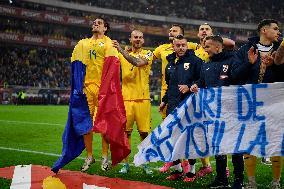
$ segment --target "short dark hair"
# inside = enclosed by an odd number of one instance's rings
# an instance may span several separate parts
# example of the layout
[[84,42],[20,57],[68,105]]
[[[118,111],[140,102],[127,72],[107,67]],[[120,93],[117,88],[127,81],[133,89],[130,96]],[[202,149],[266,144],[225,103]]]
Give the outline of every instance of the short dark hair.
[[218,42],[223,45],[223,40],[221,36],[217,35],[213,35],[211,36],[207,36],[205,39],[205,41],[210,40],[217,42]]
[[172,27],[179,27],[182,33],[183,36],[184,34],[184,29],[182,25],[177,24],[173,24]]
[[265,26],[269,26],[273,23],[277,24],[278,26],[278,21],[273,19],[263,19],[258,25],[257,30],[259,33],[261,29]]

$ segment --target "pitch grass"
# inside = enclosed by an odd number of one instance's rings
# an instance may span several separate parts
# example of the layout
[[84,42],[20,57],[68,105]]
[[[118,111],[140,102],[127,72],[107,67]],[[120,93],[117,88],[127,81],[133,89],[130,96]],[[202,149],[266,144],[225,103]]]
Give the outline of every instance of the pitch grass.
[[[0,147],[21,149],[49,153],[60,154],[62,146],[61,137],[66,121],[68,110],[68,106],[6,106],[0,105]],[[110,177],[118,177],[129,180],[143,181],[145,182],[177,188],[206,188],[206,185],[213,181],[215,173],[202,179],[199,179],[193,183],[185,183],[181,181],[169,181],[165,180],[166,174],[159,173],[157,168],[161,166],[162,162],[154,163],[150,163],[150,166],[154,168],[154,174],[149,176],[144,174],[141,168],[132,166],[129,173],[124,175],[118,173],[122,165],[119,165],[106,172],[101,171],[100,166],[100,162],[98,161],[88,171],[89,174],[93,174]],[[35,154],[26,152],[20,152],[0,149],[0,167],[5,167],[14,165],[27,164],[43,165],[51,167],[58,157],[39,154]],[[271,181],[271,166],[263,165],[259,163],[257,166],[257,181],[260,185],[260,188],[268,188]],[[95,134],[94,139],[94,155],[96,159],[100,161],[101,149],[101,140],[100,135]],[[139,144],[140,140],[138,132],[135,129],[132,135],[132,152],[130,158],[131,162],[137,150],[137,145]],[[152,128],[155,128],[161,121],[161,119],[157,107],[152,107]],[[63,168],[65,169],[72,170],[79,170],[84,160],[78,158]],[[0,188],[8,189],[12,180],[0,179]],[[229,165],[231,172],[230,181],[232,181],[232,170],[233,170],[231,162],[229,160]],[[212,165],[215,167],[214,158],[211,158]],[[201,166],[200,162],[198,160],[197,169]],[[82,157],[86,156],[84,151],[81,156]],[[281,182],[283,186],[283,178]]]

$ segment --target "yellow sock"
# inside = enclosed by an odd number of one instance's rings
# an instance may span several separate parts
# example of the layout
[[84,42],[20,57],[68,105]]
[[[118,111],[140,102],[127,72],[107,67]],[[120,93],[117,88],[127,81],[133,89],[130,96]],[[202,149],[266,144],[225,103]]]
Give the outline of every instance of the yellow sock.
[[254,177],[255,175],[256,165],[257,157],[256,156],[248,155],[244,155],[244,160],[247,173],[248,178],[249,177]]
[[210,161],[210,157],[204,157],[206,158],[201,158],[201,160],[203,167],[207,167],[211,166]]
[[273,156],[275,157],[271,157],[272,165],[272,170],[273,178],[276,179],[280,179],[281,175],[282,167],[282,157],[280,156]]
[[108,152],[109,146],[108,142],[104,139],[103,135],[102,137],[102,156],[103,158],[107,158],[108,156]]

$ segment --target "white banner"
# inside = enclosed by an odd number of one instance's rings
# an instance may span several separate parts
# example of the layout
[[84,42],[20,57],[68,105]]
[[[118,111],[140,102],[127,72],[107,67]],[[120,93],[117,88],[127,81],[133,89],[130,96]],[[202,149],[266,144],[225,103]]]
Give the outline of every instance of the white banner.
[[147,162],[152,162],[161,161],[168,162],[183,158],[188,159],[224,154],[245,153],[261,157],[280,156],[284,156],[284,83],[276,83],[272,84],[263,84],[223,87],[221,88],[200,89],[198,93],[192,95],[188,98],[177,108],[156,128],[152,132],[138,147],[139,151],[134,158],[134,162],[137,166]]

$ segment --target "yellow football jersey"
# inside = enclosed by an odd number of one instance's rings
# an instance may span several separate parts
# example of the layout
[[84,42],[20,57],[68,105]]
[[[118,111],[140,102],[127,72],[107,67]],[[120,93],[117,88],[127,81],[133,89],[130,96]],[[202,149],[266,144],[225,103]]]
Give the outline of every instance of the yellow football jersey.
[[[168,62],[166,58],[168,55],[173,53],[174,51],[173,46],[170,42],[170,44],[165,44],[161,45],[155,49],[153,53],[154,55],[157,59],[161,59],[162,63],[162,91],[167,89],[167,85],[165,79],[165,69]],[[195,50],[197,50],[196,49],[198,45],[197,43],[189,42],[188,43],[188,49]]]
[[205,62],[208,62],[209,61],[209,57],[207,51],[206,53],[204,49],[200,44],[195,51],[195,55],[201,59]]
[[153,55],[151,51],[142,49],[140,52],[135,52],[137,53],[132,52],[128,53],[132,56],[136,57],[145,58],[148,62],[148,64],[141,67],[138,67],[134,66],[125,59],[122,54],[119,54],[119,58],[121,63],[122,77],[122,92],[124,100],[139,100],[150,99],[149,84],[149,78],[153,57]]
[[112,42],[110,38],[106,36],[102,37],[104,38],[93,40],[95,39],[89,38],[83,39],[79,41],[77,45],[75,47],[72,54],[71,61],[72,62],[76,60],[82,61],[82,63],[86,65],[85,85],[94,84],[98,86],[102,85],[101,84],[101,78],[103,66],[105,57],[110,56],[117,56],[118,58],[118,53],[116,49],[112,46]]

